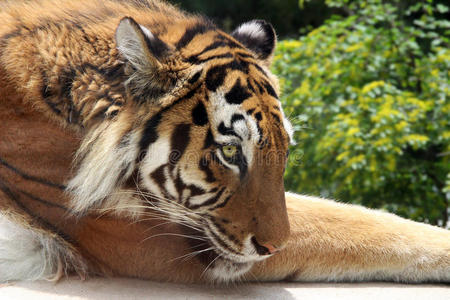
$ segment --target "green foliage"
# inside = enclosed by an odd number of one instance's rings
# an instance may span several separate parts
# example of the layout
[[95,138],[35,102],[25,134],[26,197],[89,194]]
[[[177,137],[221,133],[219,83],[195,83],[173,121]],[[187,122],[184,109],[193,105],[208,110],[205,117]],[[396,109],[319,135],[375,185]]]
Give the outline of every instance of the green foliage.
[[[280,76],[285,110],[295,126],[297,145],[291,150],[292,156],[287,170],[286,185],[288,189],[303,193],[318,194],[372,207],[380,207],[410,218],[445,226],[448,218],[450,191],[450,51],[449,45],[450,23],[442,16],[448,12],[448,7],[430,0],[409,2],[396,0],[386,1],[377,0],[361,1],[339,0],[326,0],[327,5],[346,11],[347,17],[334,16],[323,25],[297,40],[287,40],[280,43],[275,57],[274,72]],[[300,150],[302,159],[297,160]]]

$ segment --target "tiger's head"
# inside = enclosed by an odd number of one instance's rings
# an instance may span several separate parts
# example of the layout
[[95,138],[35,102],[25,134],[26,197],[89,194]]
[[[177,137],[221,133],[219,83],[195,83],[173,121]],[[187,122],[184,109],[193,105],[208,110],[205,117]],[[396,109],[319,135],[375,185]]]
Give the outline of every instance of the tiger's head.
[[175,38],[157,36],[148,28],[127,17],[121,20],[115,32],[116,43],[124,69],[124,84],[127,100],[122,110],[112,118],[101,122],[91,130],[84,140],[77,155],[78,168],[68,188],[73,198],[73,210],[78,213],[84,213],[93,208],[113,208],[117,211],[132,211],[137,218],[146,209],[156,210],[184,227],[201,261],[208,266],[208,275],[214,280],[227,280],[236,278],[248,271],[254,262],[268,257],[284,247],[289,235],[289,225],[285,202],[283,178],[291,132],[291,126],[284,116],[278,96],[278,82],[268,69],[276,42],[276,35],[271,25],[260,20],[243,23],[230,36],[205,21],[190,24]]

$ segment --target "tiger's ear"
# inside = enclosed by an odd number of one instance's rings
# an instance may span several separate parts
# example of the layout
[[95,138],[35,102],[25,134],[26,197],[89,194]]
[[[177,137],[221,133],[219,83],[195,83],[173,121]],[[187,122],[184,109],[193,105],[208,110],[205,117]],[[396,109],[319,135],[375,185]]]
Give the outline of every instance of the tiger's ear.
[[150,30],[143,26],[138,24],[135,20],[129,17],[125,17],[120,21],[115,34],[117,48],[122,55],[126,60],[128,64],[126,72],[129,77],[125,85],[134,97],[140,101],[155,99],[159,96],[167,93],[176,78],[169,68],[167,62],[172,56],[172,51],[169,45],[160,40],[157,36],[153,35]]
[[261,60],[268,66],[272,63],[271,62],[277,39],[274,29],[271,24],[263,20],[254,20],[242,24],[231,33],[234,38],[240,42],[250,50],[257,55],[257,57]]

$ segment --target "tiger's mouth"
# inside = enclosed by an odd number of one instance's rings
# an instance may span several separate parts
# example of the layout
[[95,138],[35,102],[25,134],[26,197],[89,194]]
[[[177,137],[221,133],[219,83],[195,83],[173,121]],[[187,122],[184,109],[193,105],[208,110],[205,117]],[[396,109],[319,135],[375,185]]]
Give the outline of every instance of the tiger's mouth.
[[221,283],[230,282],[238,279],[250,270],[253,265],[255,261],[242,262],[231,259],[225,256],[220,250],[216,249],[212,249],[204,252],[203,255],[199,256],[198,258],[205,268],[201,276],[207,278],[212,281],[217,283]]
[[257,261],[267,258],[269,256],[264,256],[257,259],[253,257],[247,257],[243,254],[238,255],[231,253],[216,244],[224,243],[221,240],[217,241],[220,237],[213,238],[206,233],[206,230],[202,231],[195,231],[192,229],[187,227],[182,230],[188,235],[196,238],[187,238],[188,243],[193,251],[197,253],[195,256],[198,261],[204,265],[204,270],[200,277],[205,277],[210,280],[217,283],[223,283],[237,280],[250,270],[254,263]]

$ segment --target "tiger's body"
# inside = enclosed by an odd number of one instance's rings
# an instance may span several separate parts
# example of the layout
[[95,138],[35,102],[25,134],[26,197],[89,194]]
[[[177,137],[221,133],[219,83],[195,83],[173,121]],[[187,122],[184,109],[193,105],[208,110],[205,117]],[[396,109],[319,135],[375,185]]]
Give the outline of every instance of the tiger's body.
[[291,128],[283,114],[278,98],[277,80],[268,69],[276,40],[272,27],[263,21],[247,22],[228,35],[203,18],[186,14],[165,3],[157,1],[65,1],[43,0],[34,2],[13,1],[0,4],[0,14],[3,24],[0,29],[0,281],[58,278],[65,273],[129,276],[170,282],[217,282],[239,280],[351,281],[372,280],[389,280],[409,282],[450,281],[450,234],[447,230],[406,220],[389,214],[321,199],[284,193],[283,175]]

